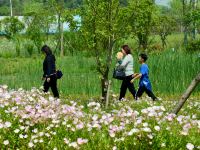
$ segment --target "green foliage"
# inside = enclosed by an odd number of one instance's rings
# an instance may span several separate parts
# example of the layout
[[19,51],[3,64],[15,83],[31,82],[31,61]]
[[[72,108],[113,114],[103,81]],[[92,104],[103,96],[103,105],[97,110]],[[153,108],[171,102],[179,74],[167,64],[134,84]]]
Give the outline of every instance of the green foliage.
[[127,31],[126,23],[127,25],[126,14],[125,16],[126,13],[123,8],[120,8],[119,1],[117,0],[106,1],[104,0],[100,2],[97,0],[92,1],[86,0],[85,0],[84,5],[80,12],[82,19],[82,24],[80,28],[80,30],[85,40],[85,44],[87,44],[88,49],[94,54],[97,59],[97,62],[98,70],[101,74],[105,74],[106,70],[109,65],[108,60],[107,62],[107,57],[111,57],[113,47],[116,41],[126,36]]
[[189,41],[188,46],[187,44],[186,50],[189,52],[196,51],[200,51],[200,39],[195,40]]
[[[13,6],[13,14],[17,16],[23,16],[24,14],[24,10],[27,4],[29,4],[29,5],[31,9],[31,6],[35,7],[36,5],[34,4],[38,3],[42,4],[44,6],[48,5],[49,2],[54,1],[52,0],[48,0],[48,1],[46,0],[12,0]],[[10,0],[0,0],[0,16],[6,16],[10,15]],[[64,8],[76,9],[77,8],[81,6],[83,0],[62,0],[63,2],[63,4],[62,4]],[[61,2],[60,0],[56,0],[56,2]]]
[[[153,90],[157,95],[164,94],[174,94],[179,95],[184,92],[190,83],[193,78],[198,73],[200,64],[200,58],[198,57],[198,53],[187,53],[179,51],[175,49],[175,51],[170,50],[150,54],[147,63],[150,69],[150,72],[149,76],[152,83]],[[65,57],[61,58],[57,57],[57,68],[62,70],[64,74],[63,78],[58,81],[58,85],[61,95],[70,96],[84,95],[91,96],[99,96],[101,92],[100,82],[99,79],[99,75],[94,69],[96,66],[95,57],[84,57],[84,54],[80,53],[79,55]],[[40,80],[42,75],[42,66],[43,56],[34,58],[8,58],[13,53],[0,53],[7,58],[1,58],[0,59],[1,63],[0,64],[0,83],[8,84],[10,88],[14,88],[16,89],[21,87],[27,89],[31,89],[31,87],[39,87],[44,83]],[[121,81],[116,80],[112,79],[112,84],[111,89],[115,94],[119,94],[120,87]],[[138,58],[137,59],[138,54],[133,53],[134,59],[134,72],[139,72],[139,63],[137,62]],[[115,61],[114,61],[111,68],[115,67]],[[200,90],[200,87],[197,87],[196,93]],[[112,78],[112,72],[110,72],[109,77]],[[135,87],[139,84],[136,82]]]
[[[27,25],[26,34],[28,39],[33,41],[33,42],[37,48],[38,49],[38,53],[40,53],[40,50],[43,43],[47,40],[48,40],[48,34],[50,26],[50,25],[55,19],[52,12],[47,8],[43,7],[43,4],[38,2],[30,6],[28,2],[27,1],[25,8],[25,14],[27,15],[25,18],[25,22]],[[46,32],[46,37],[45,35]]]
[[30,57],[31,56],[32,56],[34,49],[34,43],[31,41],[27,41],[24,45],[24,46],[27,51]]
[[19,34],[25,27],[25,25],[19,20],[17,19],[19,18],[13,17],[8,17],[4,18],[1,22],[2,22],[2,27],[5,34],[5,36],[7,39],[11,39],[15,41],[16,45],[16,53],[18,57],[20,54],[21,43],[19,42],[21,42],[19,38],[20,38]]
[[174,17],[172,18],[175,18],[176,22],[180,24],[182,23],[183,15],[183,9],[182,11],[183,7],[181,2],[183,1],[171,0],[170,3],[170,7],[171,7],[170,11],[170,15]]
[[6,38],[11,39],[15,38],[15,36],[25,28],[24,24],[19,20],[17,19],[19,18],[13,17],[7,17],[5,18],[1,21],[2,27],[5,33]]
[[172,17],[165,15],[162,15],[158,16],[158,18],[156,24],[154,28],[156,33],[160,36],[162,43],[163,48],[167,45],[166,40],[167,36],[171,34],[175,31],[176,27],[176,23],[174,19]]
[[131,31],[133,35],[137,37],[139,46],[142,49],[146,49],[148,44],[149,37],[153,26],[154,26],[154,21],[153,16],[155,12],[155,4],[154,0],[130,0],[127,12],[129,15],[129,22],[131,27]]
[[101,77],[100,76],[102,83],[102,96],[105,100],[107,92],[108,80],[108,74],[109,74],[112,61],[112,59],[115,43],[119,40],[126,36],[127,30],[126,10],[125,12],[123,7],[122,9],[118,0],[109,0],[111,1],[104,0],[100,1],[96,0],[91,1],[89,0],[85,0],[79,14],[81,15],[82,20],[80,30],[85,41],[88,51],[92,51],[90,52],[94,54],[96,61],[97,70]]
[[[65,32],[64,35],[64,46],[65,54],[68,55],[72,55],[72,56],[78,53],[78,52],[82,52],[87,50],[86,47],[86,45],[84,41],[83,36],[82,37],[79,31],[72,31],[70,32]],[[85,52],[88,53],[90,52]]]
[[10,12],[10,10],[8,6],[0,6],[0,15],[5,16],[9,14]]
[[200,23],[200,8],[198,8],[194,10],[193,9],[191,10],[185,15],[184,20],[188,25],[188,27],[191,33],[192,29],[199,27]]
[[76,8],[81,7],[81,6],[83,2],[83,0],[66,0],[64,1],[65,3],[65,7],[69,8],[73,8],[71,9]]

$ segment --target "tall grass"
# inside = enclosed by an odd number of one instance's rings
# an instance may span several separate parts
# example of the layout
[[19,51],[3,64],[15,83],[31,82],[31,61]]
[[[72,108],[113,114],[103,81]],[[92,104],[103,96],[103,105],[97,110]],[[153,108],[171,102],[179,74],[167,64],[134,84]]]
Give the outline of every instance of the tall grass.
[[[166,94],[179,94],[183,92],[187,87],[191,81],[199,71],[200,63],[200,56],[196,53],[188,53],[181,51],[165,51],[165,52],[153,54],[150,54],[147,63],[150,69],[150,79],[152,83],[153,89],[157,95],[161,93]],[[94,96],[99,95],[101,91],[99,75],[95,70],[95,62],[94,58],[87,58],[80,55],[78,56],[57,58],[57,68],[62,70],[64,74],[63,78],[57,82],[60,90],[61,94],[68,95],[81,95]],[[29,89],[32,87],[38,87],[42,86],[43,82],[41,81],[42,73],[42,65],[43,57],[38,58],[0,58],[0,84],[7,84],[11,88],[21,88]],[[121,81],[116,80],[112,79],[112,72],[111,70],[110,77],[112,80],[112,86],[111,88],[114,93],[119,93]],[[137,55],[134,53],[135,69],[134,67],[135,72],[139,72],[139,65],[137,61]],[[138,81],[134,84],[137,88]],[[199,87],[196,91],[200,91]],[[113,67],[115,62],[113,60]]]

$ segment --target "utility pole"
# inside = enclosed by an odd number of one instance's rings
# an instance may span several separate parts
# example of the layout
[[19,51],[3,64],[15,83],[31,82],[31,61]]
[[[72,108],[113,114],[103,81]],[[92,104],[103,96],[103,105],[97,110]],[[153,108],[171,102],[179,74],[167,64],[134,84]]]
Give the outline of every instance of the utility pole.
[[10,0],[10,14],[11,18],[13,15],[12,4],[12,0]]

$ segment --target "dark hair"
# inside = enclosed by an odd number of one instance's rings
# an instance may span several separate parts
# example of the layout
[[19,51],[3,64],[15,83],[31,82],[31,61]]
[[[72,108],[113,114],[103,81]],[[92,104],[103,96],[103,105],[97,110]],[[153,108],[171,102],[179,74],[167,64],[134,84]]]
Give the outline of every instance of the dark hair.
[[131,54],[131,50],[128,45],[123,45],[122,48],[126,53],[127,54]]
[[51,55],[52,53],[52,52],[49,46],[45,45],[43,47],[42,45],[41,51],[45,53],[47,54],[45,55]]
[[145,63],[146,61],[148,58],[149,57],[145,54],[143,53],[139,55],[144,61]]

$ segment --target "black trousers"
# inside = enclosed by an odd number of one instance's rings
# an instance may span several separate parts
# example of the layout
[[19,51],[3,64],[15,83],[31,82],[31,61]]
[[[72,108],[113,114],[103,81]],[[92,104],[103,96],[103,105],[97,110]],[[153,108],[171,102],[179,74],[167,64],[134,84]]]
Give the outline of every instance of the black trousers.
[[151,90],[148,89],[144,86],[140,86],[136,94],[136,100],[139,96],[140,98],[145,91],[146,93],[146,94],[154,100],[157,99],[156,97]]
[[48,92],[48,91],[51,86],[51,89],[53,93],[54,97],[60,98],[59,97],[59,95],[57,87],[57,80],[56,75],[52,75],[51,77],[50,75],[50,83],[49,81],[48,83],[46,79],[43,86],[44,86],[44,92]]
[[130,76],[126,76],[123,80],[121,85],[120,94],[119,100],[120,100],[125,97],[125,96],[127,89],[127,87],[135,99],[136,91],[133,83],[129,82],[132,80],[132,75]]

